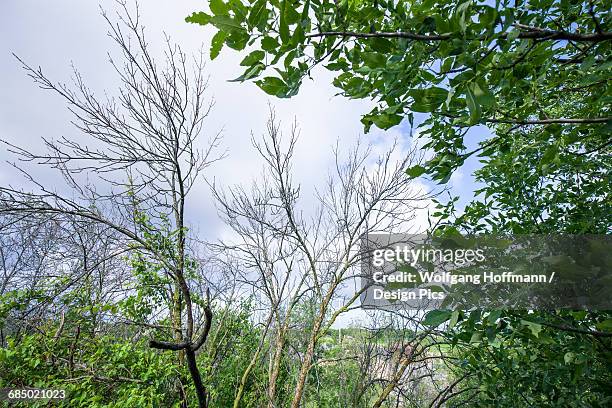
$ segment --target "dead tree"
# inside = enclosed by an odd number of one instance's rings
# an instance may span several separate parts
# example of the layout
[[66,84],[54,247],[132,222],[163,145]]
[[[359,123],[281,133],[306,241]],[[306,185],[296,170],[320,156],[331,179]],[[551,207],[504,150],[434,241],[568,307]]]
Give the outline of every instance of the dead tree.
[[320,340],[339,316],[354,308],[362,290],[352,290],[347,286],[355,284],[359,274],[358,265],[365,255],[360,248],[361,240],[376,232],[405,232],[409,230],[416,210],[430,198],[429,194],[415,187],[403,170],[419,160],[414,150],[394,155],[397,145],[377,157],[373,157],[371,150],[359,144],[350,151],[344,160],[338,148],[334,151],[335,165],[325,186],[317,190],[316,207],[306,216],[300,202],[300,187],[294,184],[291,168],[297,137],[297,130],[294,126],[290,135],[285,141],[273,114],[268,125],[268,131],[261,142],[254,141],[255,148],[263,159],[265,167],[265,176],[249,190],[238,187],[225,192],[213,185],[213,190],[219,204],[220,212],[239,237],[238,244],[225,243],[224,247],[237,253],[253,273],[244,277],[258,288],[270,309],[269,319],[273,322],[272,353],[268,395],[270,408],[275,406],[275,370],[278,366],[290,324],[295,321],[297,305],[311,307],[312,317],[301,330],[307,334],[303,349],[299,351],[299,373],[296,379],[294,396],[291,407],[298,408],[301,404],[309,372],[315,363],[315,349]]
[[71,195],[59,193],[24,173],[34,186],[31,192],[4,186],[0,188],[1,213],[22,215],[59,214],[99,224],[111,229],[125,240],[132,254],[144,257],[159,266],[160,271],[171,283],[172,304],[168,306],[174,331],[172,342],[151,339],[150,346],[157,349],[178,351],[180,361],[185,360],[201,407],[207,407],[208,397],[196,361],[196,353],[206,341],[211,326],[212,312],[209,303],[197,306],[192,299],[192,283],[195,258],[189,251],[187,220],[185,206],[191,190],[202,171],[219,157],[213,157],[213,151],[220,141],[218,132],[201,148],[197,141],[213,103],[206,99],[207,79],[203,71],[203,56],[192,59],[166,37],[163,61],[156,61],[146,40],[138,10],[130,11],[124,1],[120,1],[116,20],[101,12],[109,27],[109,35],[119,50],[120,58],[108,56],[121,84],[118,95],[100,98],[85,83],[78,71],[74,70],[72,86],[50,80],[40,68],[35,68],[19,60],[28,74],[38,86],[60,96],[73,114],[78,136],[44,141],[47,151],[43,153],[34,153],[7,141],[10,150],[22,160],[56,169],[63,175],[72,191]]

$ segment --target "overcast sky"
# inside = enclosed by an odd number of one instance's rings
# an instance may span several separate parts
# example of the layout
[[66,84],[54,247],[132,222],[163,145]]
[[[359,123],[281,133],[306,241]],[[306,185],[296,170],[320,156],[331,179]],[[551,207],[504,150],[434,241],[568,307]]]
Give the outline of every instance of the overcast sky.
[[[113,1],[56,0],[52,1],[16,0],[2,0],[0,7],[0,64],[2,97],[0,101],[0,138],[38,151],[42,151],[41,138],[78,137],[78,131],[70,124],[71,116],[58,95],[37,88],[25,74],[11,53],[17,54],[30,65],[41,66],[48,77],[57,81],[70,82],[72,63],[79,70],[89,86],[100,94],[105,90],[115,93],[119,82],[107,59],[107,51],[114,51],[112,41],[106,36],[107,28],[100,14],[100,6],[110,11],[116,7]],[[332,162],[331,149],[338,139],[348,150],[363,130],[359,118],[372,107],[368,101],[351,101],[335,95],[339,91],[331,86],[331,75],[323,69],[314,72],[315,81],[306,80],[298,96],[285,100],[270,97],[251,83],[240,84],[226,81],[240,75],[239,62],[243,56],[225,47],[219,58],[207,64],[210,81],[209,95],[215,99],[216,105],[206,125],[203,140],[223,129],[223,148],[228,150],[227,158],[213,166],[206,175],[226,185],[247,183],[263,166],[250,145],[251,132],[257,136],[263,134],[268,113],[268,104],[272,105],[286,130],[295,119],[302,131],[296,154],[295,176],[303,185],[302,194],[306,203],[312,200],[313,188],[324,179]],[[151,48],[158,54],[161,49],[164,31],[188,53],[198,50],[202,43],[208,51],[213,30],[183,22],[186,16],[205,7],[205,2],[189,0],[171,1],[141,0],[141,16]],[[209,240],[224,236],[225,228],[219,221],[204,183],[197,191],[188,208],[191,224]],[[404,124],[387,132],[375,129],[364,138],[380,151],[398,137],[401,149],[407,149],[410,142],[408,125]],[[23,186],[24,180],[5,162],[14,158],[2,147],[0,151],[0,185]],[[454,190],[466,198],[473,187],[465,175],[467,168],[452,178]],[[64,181],[57,174],[33,168],[33,172],[49,187],[60,189]],[[418,220],[421,225],[427,225],[423,212]]]

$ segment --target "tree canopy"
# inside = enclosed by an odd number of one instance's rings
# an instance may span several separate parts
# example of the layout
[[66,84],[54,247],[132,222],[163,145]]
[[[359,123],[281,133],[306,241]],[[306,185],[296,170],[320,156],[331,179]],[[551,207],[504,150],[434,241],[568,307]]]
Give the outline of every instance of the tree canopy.
[[[209,12],[196,12],[186,18],[188,22],[214,26],[218,30],[211,42],[210,57],[216,58],[224,46],[240,51],[253,48],[240,63],[246,70],[236,81],[253,80],[266,93],[283,98],[295,95],[304,80],[318,64],[337,74],[333,82],[347,98],[371,98],[377,105],[361,118],[366,131],[373,125],[386,130],[407,118],[412,124],[415,113],[428,113],[420,136],[429,138],[426,146],[437,154],[426,166],[409,169],[410,176],[418,176],[426,172],[440,182],[448,181],[452,172],[472,154],[486,156],[509,149],[508,133],[529,131],[529,145],[543,153],[538,165],[546,171],[558,162],[564,151],[587,155],[609,147],[612,115],[610,111],[610,76],[612,65],[610,58],[610,1],[473,1],[450,2],[442,0],[384,1],[345,0],[341,1],[232,1],[212,0]],[[468,129],[477,125],[488,126],[493,134],[481,141],[477,150],[467,151],[465,137]]]

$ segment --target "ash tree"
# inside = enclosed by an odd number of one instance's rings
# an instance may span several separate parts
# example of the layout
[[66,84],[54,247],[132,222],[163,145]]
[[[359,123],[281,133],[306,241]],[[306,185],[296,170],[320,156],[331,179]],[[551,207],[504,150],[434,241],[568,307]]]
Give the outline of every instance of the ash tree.
[[[371,146],[358,143],[344,155],[339,145],[333,149],[332,164],[325,182],[318,186],[311,202],[302,192],[304,187],[295,180],[293,169],[299,140],[297,127],[293,126],[288,136],[282,133],[279,123],[272,112],[263,140],[253,139],[254,148],[264,164],[263,175],[249,188],[241,186],[224,189],[213,183],[212,190],[221,215],[236,237],[217,244],[217,250],[228,253],[243,266],[238,278],[250,285],[262,309],[260,342],[252,355],[251,363],[243,373],[232,407],[237,408],[244,405],[243,394],[256,364],[268,350],[267,407],[289,406],[296,408],[314,403],[324,394],[311,378],[325,362],[320,355],[321,342],[338,319],[357,307],[357,302],[368,286],[355,287],[364,276],[360,266],[372,253],[362,244],[375,234],[413,230],[418,210],[425,207],[434,194],[423,189],[413,180],[406,177],[403,170],[406,166],[419,163],[422,159],[415,147],[401,153],[396,143],[378,155]],[[281,400],[281,381],[282,365],[286,361],[296,369],[286,380],[292,395],[290,400]],[[397,382],[392,382],[384,398],[397,388]],[[377,392],[371,383],[366,391]]]

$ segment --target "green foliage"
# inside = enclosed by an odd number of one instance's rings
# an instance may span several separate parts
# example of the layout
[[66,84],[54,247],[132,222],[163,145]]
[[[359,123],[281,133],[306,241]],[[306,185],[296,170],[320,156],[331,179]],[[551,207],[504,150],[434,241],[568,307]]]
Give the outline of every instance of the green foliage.
[[555,407],[578,406],[603,407],[612,403],[612,394],[609,385],[612,380],[612,356],[610,352],[610,337],[598,337],[587,334],[579,334],[558,327],[569,327],[587,332],[594,330],[610,317],[610,313],[578,311],[538,312],[498,311],[486,312],[475,311],[461,317],[457,327],[448,331],[446,335],[454,345],[452,352],[456,352],[460,359],[461,373],[470,374],[469,381],[479,392],[476,401],[471,401],[470,406],[492,406],[507,407],[528,406]]
[[[61,407],[85,406],[98,407],[178,407],[180,403],[177,390],[177,383],[180,377],[192,403],[196,402],[195,391],[189,381],[186,367],[180,366],[174,353],[160,352],[149,348],[146,338],[132,342],[133,330],[125,332],[111,325],[104,328],[107,334],[94,336],[82,329],[88,317],[72,311],[66,314],[66,322],[59,337],[55,338],[59,323],[51,321],[39,328],[39,332],[8,338],[6,346],[0,349],[0,387],[31,387],[66,390],[67,398],[56,404]],[[225,316],[220,327],[217,319],[212,329],[212,336],[206,348],[197,357],[211,396],[212,406],[224,407],[232,405],[240,375],[249,363],[253,352],[259,341],[260,329],[255,327],[249,319],[253,308],[246,302],[238,311],[215,309],[215,316]],[[253,372],[242,400],[244,407],[259,407],[265,404],[266,365],[260,361]],[[27,406],[47,406],[45,401]],[[77,325],[81,331],[77,337]]]
[[8,290],[4,293],[0,295],[0,329],[3,328],[7,319],[12,313],[27,309],[30,304],[40,301],[44,301],[49,299],[45,292],[39,289],[23,290],[25,289],[16,289],[14,290]]
[[[484,185],[477,193],[481,196],[465,208],[464,213],[452,218],[453,209],[449,209],[453,225],[461,227],[471,232],[508,232],[520,234],[553,232],[578,234],[583,233],[609,233],[612,222],[610,207],[612,201],[611,180],[612,156],[603,153],[590,155],[580,154],[548,132],[531,131],[510,133],[500,143],[501,149],[492,152],[482,160],[482,167],[475,172],[476,180]],[[585,136],[591,135],[599,142],[604,136],[597,137],[591,132],[586,132]],[[547,144],[549,148],[542,150],[540,144]],[[593,149],[595,144],[589,143],[587,149]]]
[[[318,64],[338,74],[332,83],[348,98],[369,98],[377,105],[361,119],[367,131],[373,125],[386,130],[407,117],[412,124],[415,112],[430,114],[422,125],[421,136],[429,138],[426,147],[436,152],[427,167],[428,174],[442,183],[474,152],[466,152],[465,130],[477,125],[487,125],[498,136],[482,142],[478,151],[484,158],[507,148],[506,136],[518,128],[531,128],[529,146],[542,153],[541,167],[559,160],[556,153],[561,150],[581,152],[610,146],[605,137],[611,132],[610,43],[610,1],[552,1],[534,0],[525,2],[468,0],[453,2],[437,0],[369,1],[248,1],[209,2],[213,16],[200,12],[186,18],[188,22],[216,26],[230,48],[241,50],[248,44],[256,49],[240,64],[248,68],[237,80],[249,80],[266,75],[254,82],[269,95],[290,97],[296,94],[303,80]],[[579,119],[573,124],[554,119]],[[230,37],[242,38],[238,45]],[[215,36],[213,43],[217,44],[221,37]]]
[[[252,312],[252,305],[248,302],[244,302],[238,310],[228,312],[223,310],[214,311],[217,316],[223,316],[221,326],[214,325],[212,331],[217,333],[212,339],[208,351],[202,358],[202,362],[205,369],[205,380],[211,390],[211,396],[214,406],[223,407],[232,407],[242,374],[249,364],[252,356],[257,348],[261,334],[261,329],[254,327],[249,318]],[[267,378],[267,367],[260,360],[251,373],[239,406],[247,408],[265,406],[265,386]]]
[[451,316],[452,312],[444,310],[433,310],[428,312],[422,322],[423,325],[428,326],[438,326],[443,323],[447,321]]
[[[119,341],[115,336],[89,338],[79,342],[72,368],[69,364],[72,346],[69,338],[61,338],[58,342],[49,335],[33,334],[22,337],[18,340],[9,338],[7,348],[0,348],[0,387],[32,387],[50,389],[62,389],[66,391],[66,398],[57,402],[56,406],[67,407],[81,406],[98,407],[127,407],[140,406],[144,407],[173,406],[174,394],[171,386],[178,373],[172,355],[153,352],[142,342]],[[28,404],[28,406],[47,406],[46,402]]]

